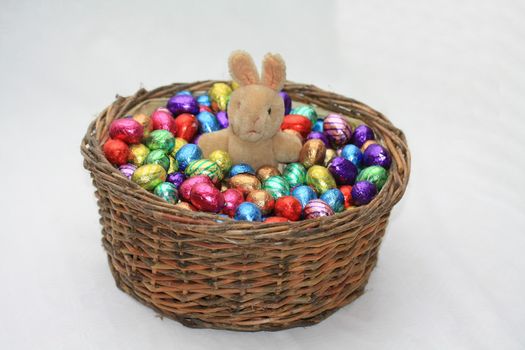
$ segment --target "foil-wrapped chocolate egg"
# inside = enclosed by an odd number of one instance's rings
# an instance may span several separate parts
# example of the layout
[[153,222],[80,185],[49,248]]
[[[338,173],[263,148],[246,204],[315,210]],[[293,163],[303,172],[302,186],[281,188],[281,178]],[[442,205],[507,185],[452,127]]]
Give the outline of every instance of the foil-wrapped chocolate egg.
[[305,142],[300,152],[299,157],[299,162],[305,166],[306,168],[310,168],[314,165],[318,165],[323,164],[325,158],[326,152],[326,148],[322,140],[317,139],[313,139]]
[[177,171],[178,171],[178,164],[174,157],[171,155],[168,156],[168,157],[170,161],[170,165],[168,170],[167,173],[168,175]]
[[321,132],[320,132],[313,131],[308,134],[306,139],[309,140],[314,139],[318,139],[322,141],[324,141],[323,142],[327,148],[330,147],[330,143],[327,137]]
[[186,176],[181,172],[174,172],[169,174],[168,173],[166,181],[172,183],[178,190],[181,185],[186,179]]
[[283,120],[281,126],[281,130],[286,130],[290,129],[299,132],[304,139],[311,131],[312,126],[312,122],[308,118],[301,115],[286,115]]
[[103,151],[107,159],[111,164],[120,166],[127,163],[129,158],[130,151],[128,145],[124,141],[117,139],[110,139],[105,142],[103,147]]
[[154,190],[154,194],[161,198],[169,203],[173,204],[177,203],[178,200],[177,189],[172,183],[168,182],[163,182],[156,186]]
[[370,140],[374,140],[375,138],[373,130],[369,127],[366,125],[362,124],[358,126],[357,126],[354,131],[351,139],[350,142],[356,146],[360,148],[366,141]]
[[175,121],[171,113],[167,108],[159,107],[152,113],[151,118],[152,126],[153,130],[166,130],[170,132],[175,136],[176,130],[176,126]]
[[215,102],[218,109],[223,111],[226,110],[232,91],[232,88],[228,85],[224,83],[216,83],[212,85],[209,91],[209,95],[212,101]]
[[257,177],[251,174],[246,173],[242,173],[234,176],[230,178],[229,183],[230,187],[238,190],[242,192],[245,196],[252,191],[255,190],[261,189],[261,183]]
[[283,196],[288,196],[290,193],[290,186],[286,180],[281,176],[272,176],[264,181],[262,188],[267,191],[276,199],[277,199]]
[[284,222],[288,222],[290,221],[286,218],[277,216],[270,216],[272,217],[267,217],[264,219],[264,223],[275,223]]
[[353,163],[347,159],[342,157],[336,157],[329,163],[328,169],[332,175],[338,185],[352,185],[355,181],[358,171],[357,167]]
[[171,153],[171,155],[175,157],[176,153],[185,145],[189,143],[185,140],[185,139],[177,137],[175,139],[174,147]]
[[291,195],[298,199],[302,206],[304,208],[307,203],[311,200],[317,198],[317,194],[315,192],[312,188],[312,187],[306,185],[302,185],[296,187],[292,189]]
[[170,98],[167,103],[167,108],[172,114],[175,117],[181,114],[186,113],[192,114],[194,115],[198,113],[199,109],[197,102],[191,95],[182,94],[184,95],[176,95]]
[[135,114],[132,118],[144,127],[143,128],[144,132],[143,133],[143,137],[147,137],[152,130],[152,125],[150,116],[147,115],[143,113],[138,113],[140,114]]
[[316,111],[314,107],[309,105],[302,105],[304,106],[299,106],[291,110],[290,114],[295,115],[301,115],[306,117],[311,121],[312,125],[316,123],[318,116]]
[[232,166],[232,160],[228,152],[221,150],[214,150],[209,156],[210,160],[215,162],[221,169],[223,174],[228,174]]
[[194,115],[187,113],[183,113],[175,118],[176,131],[175,135],[177,138],[181,138],[188,142],[194,139],[199,127],[199,123]]
[[208,94],[202,94],[196,98],[196,100],[199,106],[203,106],[210,107],[211,105],[211,99]]
[[219,111],[218,113],[217,111],[216,117],[220,126],[221,129],[224,129],[228,127],[229,125],[229,119],[226,111]]
[[276,200],[275,205],[274,212],[276,216],[284,217],[292,221],[297,221],[301,218],[302,210],[303,209],[302,205],[298,199],[292,196],[281,196]]
[[330,148],[326,149],[325,157],[323,163],[323,164],[326,168],[332,160],[337,156],[337,152],[333,149]]
[[251,202],[257,205],[261,211],[263,215],[267,215],[271,213],[274,209],[275,201],[272,195],[268,192],[264,190],[253,190],[246,196],[246,201]]
[[284,110],[284,115],[286,115],[290,114],[292,103],[292,101],[290,97],[286,92],[282,91],[278,93],[279,94],[283,100],[284,106],[285,112]]
[[149,148],[147,147],[143,144],[137,143],[139,144],[133,144],[129,146],[129,161],[134,165],[138,167],[143,165],[147,157],[150,152]]
[[315,165],[308,170],[306,178],[306,183],[314,188],[318,194],[322,194],[328,190],[337,187],[336,183],[333,177],[326,167]]
[[221,212],[231,217],[233,217],[237,208],[244,200],[244,196],[241,191],[231,188],[233,189],[227,189],[223,192],[224,202],[224,206]]
[[388,178],[388,171],[384,168],[380,166],[374,165],[363,169],[358,175],[356,181],[367,181],[373,183],[376,187],[379,192],[386,182]]
[[334,215],[334,211],[332,209],[327,203],[320,199],[314,199],[307,203],[304,209],[304,215],[306,219],[311,219],[328,216]]
[[202,151],[197,145],[193,144],[184,145],[176,154],[175,158],[181,171],[184,171],[190,162],[203,158],[202,157]]
[[356,167],[360,167],[362,160],[363,155],[360,149],[360,148],[355,145],[351,144],[344,146],[341,151],[341,157],[343,157],[351,161]]
[[213,184],[210,179],[210,178],[204,175],[199,175],[189,178],[184,181],[183,181],[178,190],[179,190],[179,196],[186,201],[190,201],[190,196],[192,187],[197,184],[200,183],[207,183],[211,185],[213,185]]
[[141,142],[144,134],[144,127],[140,123],[135,120],[131,118],[123,118],[114,120],[110,125],[109,130],[109,134],[112,139],[118,139],[128,144],[133,144]]
[[321,134],[324,130],[323,125],[324,121],[323,119],[319,119],[313,124],[312,129],[312,131],[319,132],[321,132]]
[[159,149],[163,150],[167,154],[171,153],[174,147],[175,139],[172,133],[166,130],[153,130],[145,140],[145,144],[151,151]]
[[290,163],[283,169],[283,177],[288,183],[291,187],[293,187],[304,184],[306,176],[306,168],[300,163]]
[[159,149],[150,152],[147,157],[145,161],[145,164],[158,164],[162,166],[164,168],[167,173],[170,167],[170,160],[169,158],[163,150]]
[[266,166],[262,166],[257,170],[256,175],[261,182],[262,182],[266,181],[269,177],[274,176],[279,176],[282,174],[281,173],[276,167],[268,165],[264,165]]
[[368,166],[377,165],[389,170],[392,161],[391,156],[388,150],[384,147],[378,144],[370,144],[366,149],[363,154],[363,166],[368,167]]
[[360,149],[363,154],[364,152],[369,146],[373,144],[377,144],[378,143],[374,140],[369,140],[367,141],[362,145]]
[[338,189],[337,188],[333,188],[328,190],[321,195],[319,199],[320,199],[327,203],[334,211],[335,212],[339,212],[343,211],[345,207],[344,205],[345,201],[343,193]]
[[344,186],[340,186],[339,189],[343,195],[344,199],[344,207],[347,208],[351,207],[352,205],[352,197],[351,193],[352,189],[352,186],[348,185],[342,185]]
[[234,91],[240,87],[240,85],[235,81],[231,81],[231,87],[233,91]]
[[224,199],[223,195],[216,187],[211,184],[207,183],[199,183],[194,185],[191,189],[190,198],[191,204],[199,210],[207,212],[217,213],[221,211],[224,205]]
[[177,91],[176,96],[182,95],[185,95],[192,96],[192,93],[188,90],[183,90],[178,92]]
[[350,141],[352,134],[352,130],[350,125],[344,117],[338,114],[330,114],[324,119],[323,126],[323,131],[328,138],[332,144],[338,147],[342,146],[346,144]]
[[157,164],[146,164],[136,169],[136,170],[133,174],[131,180],[143,188],[147,190],[153,190],[159,183],[165,182],[166,178],[166,171],[161,165]]
[[190,177],[198,175],[206,175],[211,179],[213,183],[217,184],[222,180],[223,176],[222,170],[220,168],[217,163],[208,159],[198,159],[200,160],[195,160],[189,163],[185,169],[185,173],[187,177]]
[[199,131],[201,134],[204,133],[208,133],[220,130],[221,128],[218,121],[216,117],[213,113],[205,111],[204,112],[200,112],[196,117],[199,123]]
[[129,164],[124,164],[120,166],[119,165],[119,170],[123,176],[124,175],[126,178],[130,179],[137,168],[135,165],[131,164],[127,163]]
[[229,173],[229,177],[233,177],[239,174],[245,174],[243,173],[255,175],[255,171],[252,166],[246,163],[240,163],[232,166]]
[[260,209],[254,203],[248,202],[242,202],[237,208],[234,215],[234,219],[240,221],[247,221],[258,222],[262,221],[262,214]]
[[377,194],[377,190],[376,186],[372,183],[367,181],[359,181],[354,184],[351,191],[352,200],[354,205],[359,206],[364,205],[370,203]]

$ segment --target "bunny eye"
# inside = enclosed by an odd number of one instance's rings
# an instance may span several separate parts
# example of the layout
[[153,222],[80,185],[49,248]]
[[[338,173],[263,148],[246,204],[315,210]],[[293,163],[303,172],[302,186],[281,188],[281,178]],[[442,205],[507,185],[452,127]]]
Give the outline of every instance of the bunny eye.
[[271,110],[272,111],[270,107],[267,112],[269,113],[267,114],[271,114]]

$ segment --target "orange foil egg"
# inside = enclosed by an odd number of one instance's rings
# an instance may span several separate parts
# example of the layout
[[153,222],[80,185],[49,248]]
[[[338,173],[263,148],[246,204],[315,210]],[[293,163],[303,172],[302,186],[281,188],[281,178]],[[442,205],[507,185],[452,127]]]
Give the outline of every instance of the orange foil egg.
[[307,117],[300,115],[286,115],[281,126],[281,130],[285,130],[289,129],[294,130],[300,133],[303,138],[306,138],[310,132],[312,127],[312,123]]

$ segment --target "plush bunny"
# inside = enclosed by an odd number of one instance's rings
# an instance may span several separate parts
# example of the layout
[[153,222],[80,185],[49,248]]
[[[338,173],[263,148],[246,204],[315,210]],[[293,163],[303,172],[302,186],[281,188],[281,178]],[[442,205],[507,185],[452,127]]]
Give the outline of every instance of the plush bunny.
[[229,127],[220,131],[203,134],[198,143],[202,150],[205,158],[215,150],[223,150],[229,153],[234,164],[241,163],[247,163],[256,169],[264,165],[276,166],[279,162],[286,163],[297,161],[302,145],[298,136],[280,131],[280,126],[284,117],[284,102],[278,92],[282,89],[285,81],[285,64],[279,54],[268,54],[264,56],[262,78],[260,79],[253,60],[247,52],[237,51],[232,53],[229,59],[229,67],[232,78],[241,86],[232,92],[227,111],[229,119]]

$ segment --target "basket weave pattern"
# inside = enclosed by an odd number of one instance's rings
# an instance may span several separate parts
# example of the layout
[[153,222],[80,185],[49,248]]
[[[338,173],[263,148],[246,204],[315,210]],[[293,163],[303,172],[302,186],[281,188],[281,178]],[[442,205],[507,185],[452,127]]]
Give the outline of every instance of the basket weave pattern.
[[227,219],[218,223],[215,215],[178,209],[128,180],[106,160],[101,147],[107,138],[109,124],[115,119],[123,117],[133,108],[149,100],[169,97],[181,90],[199,91],[208,89],[216,80],[185,84],[175,84],[148,91],[142,89],[129,98],[119,97],[91,123],[81,145],[85,168],[90,171],[96,191],[102,228],[102,240],[112,273],[119,288],[163,315],[191,327],[214,328],[246,331],[275,330],[315,324],[361,295],[377,260],[378,249],[392,208],[402,197],[409,179],[410,157],[403,133],[392,125],[382,114],[359,102],[309,85],[287,83],[285,89],[293,100],[315,105],[323,109],[363,121],[373,129],[378,140],[389,149],[393,158],[389,179],[379,194],[369,205],[351,209],[330,217],[287,223],[261,223],[239,222]]

